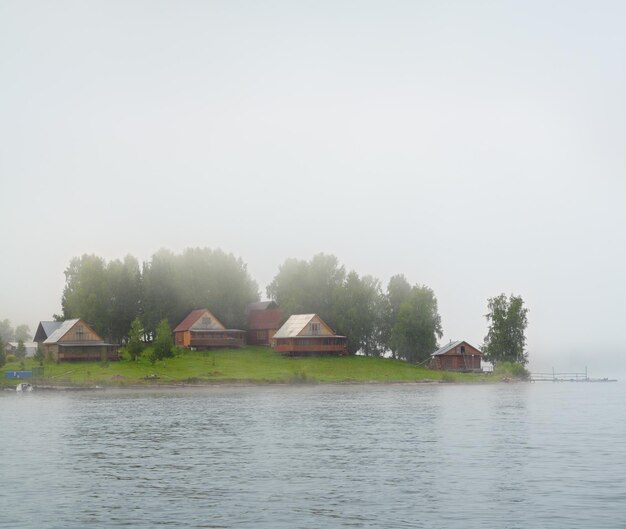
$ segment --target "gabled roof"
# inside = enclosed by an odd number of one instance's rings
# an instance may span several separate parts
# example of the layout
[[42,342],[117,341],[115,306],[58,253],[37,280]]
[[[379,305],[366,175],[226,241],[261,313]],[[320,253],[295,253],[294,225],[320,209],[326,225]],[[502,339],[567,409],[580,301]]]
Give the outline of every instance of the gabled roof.
[[283,316],[281,310],[277,308],[261,310],[253,310],[248,313],[248,330],[274,329],[278,329]]
[[190,312],[185,318],[174,330],[174,332],[181,332],[190,330],[193,325],[202,317],[206,315],[210,317],[215,322],[224,329],[225,329],[224,325],[207,309],[197,309]]
[[454,349],[458,346],[464,343],[480,352],[480,350],[472,346],[468,342],[461,340],[457,340],[446,345],[442,347],[430,355],[433,356],[437,356],[445,354]]
[[277,309],[278,305],[275,301],[271,300],[267,301],[263,301],[255,302],[248,304],[247,309],[248,312],[255,311],[259,311],[271,309]]
[[47,338],[62,325],[62,322],[54,321],[40,321],[37,329],[35,335],[35,339],[42,341]]
[[58,342],[76,323],[80,321],[79,319],[72,319],[61,322],[60,326],[55,329],[48,337],[44,342],[46,344],[53,344]]
[[[317,318],[321,324],[328,332],[328,334],[313,335],[316,336],[336,336],[330,327],[316,314],[301,314],[299,315],[292,315],[275,334],[273,338],[286,338],[300,336],[306,329],[308,324],[315,318]],[[313,336],[307,334],[305,336]]]

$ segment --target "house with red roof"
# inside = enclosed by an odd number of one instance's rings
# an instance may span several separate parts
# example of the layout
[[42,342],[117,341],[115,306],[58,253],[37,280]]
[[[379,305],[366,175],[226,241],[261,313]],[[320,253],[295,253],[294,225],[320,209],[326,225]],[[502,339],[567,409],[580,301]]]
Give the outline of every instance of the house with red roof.
[[247,343],[251,345],[270,345],[270,341],[281,325],[283,316],[282,311],[274,301],[263,301],[249,304],[247,310]]
[[224,325],[207,309],[198,309],[192,311],[174,330],[175,342],[175,346],[193,349],[226,348],[235,348],[242,347],[245,343],[245,331],[236,329],[226,329]]

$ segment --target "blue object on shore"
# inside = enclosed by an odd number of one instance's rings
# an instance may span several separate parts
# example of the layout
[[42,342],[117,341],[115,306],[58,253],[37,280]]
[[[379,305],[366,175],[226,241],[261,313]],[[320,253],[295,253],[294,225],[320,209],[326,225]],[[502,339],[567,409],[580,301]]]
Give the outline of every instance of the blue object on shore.
[[32,377],[32,371],[7,371],[6,370],[5,375],[6,378],[15,379],[27,378]]

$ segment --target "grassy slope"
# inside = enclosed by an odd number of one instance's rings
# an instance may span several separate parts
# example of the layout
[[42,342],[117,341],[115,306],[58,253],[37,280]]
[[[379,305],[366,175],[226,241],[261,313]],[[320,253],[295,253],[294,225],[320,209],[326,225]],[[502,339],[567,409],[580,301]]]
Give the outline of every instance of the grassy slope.
[[[158,375],[158,384],[185,383],[197,383],[201,384],[239,381],[261,383],[333,382],[380,382],[434,380],[459,381],[484,381],[484,375],[468,374],[454,374],[428,370],[397,360],[351,356],[340,357],[289,358],[276,354],[272,349],[261,347],[247,347],[239,350],[222,350],[206,352],[183,351],[176,357],[151,365],[145,356],[136,362],[127,361],[112,362],[105,366],[97,362],[73,363],[45,363],[45,380],[32,382],[44,384],[65,385],[97,385],[118,386],[155,383],[144,380],[147,375]],[[14,362],[4,366],[1,371],[20,370],[19,363]],[[0,384],[5,386],[16,385],[17,381],[3,378]],[[31,360],[26,360],[26,369],[30,369],[36,364]]]

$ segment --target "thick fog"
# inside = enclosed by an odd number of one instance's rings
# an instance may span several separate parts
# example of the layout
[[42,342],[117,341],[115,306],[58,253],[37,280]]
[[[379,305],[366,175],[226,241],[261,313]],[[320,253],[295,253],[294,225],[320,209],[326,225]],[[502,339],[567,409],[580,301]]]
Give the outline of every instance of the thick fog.
[[143,261],[162,246],[178,252],[189,246],[218,247],[242,257],[263,292],[286,257],[308,259],[317,252],[334,253],[346,268],[387,280],[403,272],[410,282],[430,285],[438,299],[445,341],[462,338],[479,347],[486,333],[486,299],[502,292],[522,295],[529,309],[528,346],[531,370],[588,368],[592,376],[626,372],[623,326],[626,291],[626,61],[626,5],[622,2],[172,2],[4,1],[0,3],[0,193],[3,200],[0,318],[32,326],[60,311],[65,269],[72,257],[91,252],[110,260],[130,253]]

